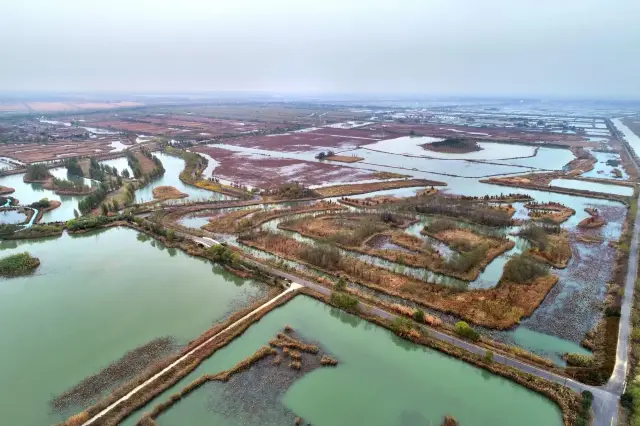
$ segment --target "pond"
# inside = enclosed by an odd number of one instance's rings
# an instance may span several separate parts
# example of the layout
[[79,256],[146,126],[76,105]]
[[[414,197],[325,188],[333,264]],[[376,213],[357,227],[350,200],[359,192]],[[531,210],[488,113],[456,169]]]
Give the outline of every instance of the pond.
[[159,186],[172,186],[176,188],[181,192],[188,194],[190,196],[185,199],[189,201],[208,200],[218,200],[231,199],[231,197],[215,192],[203,189],[190,185],[185,184],[180,180],[179,175],[183,170],[186,162],[180,158],[158,152],[152,154],[159,158],[165,169],[165,174],[161,177],[155,180],[150,184],[136,191],[135,196],[137,202],[145,202],[154,200],[152,189]]
[[[42,184],[30,183],[24,183],[23,178],[24,174],[16,174],[0,177],[0,185],[6,186],[16,189],[12,196],[19,200],[21,205],[28,205],[43,198],[47,198],[53,200],[61,201],[61,206],[44,214],[41,222],[65,221],[74,218],[73,210],[78,208],[78,202],[82,200],[85,196],[74,196],[58,195],[54,191],[42,188]],[[68,179],[73,177],[67,176],[66,169],[62,168],[50,169],[53,175],[57,177]],[[85,180],[88,184],[93,184],[93,181]]]
[[[0,411],[6,424],[35,425],[53,424],[63,420],[64,414],[51,409],[50,401],[91,375],[95,374],[130,351],[158,338],[170,337],[176,345],[183,345],[235,310],[266,294],[266,285],[231,275],[216,264],[189,256],[178,250],[165,247],[147,236],[125,228],[118,228],[105,231],[51,239],[19,241],[4,241],[0,243],[0,257],[26,251],[40,259],[41,265],[29,276],[0,280],[0,324],[0,337],[4,348],[0,353]],[[72,406],[71,411],[84,407]]]
[[27,216],[23,213],[17,210],[5,210],[0,212],[0,223],[5,224],[19,224],[25,221]]
[[632,187],[619,185],[607,184],[585,181],[569,179],[552,179],[549,186],[554,186],[571,189],[585,190],[607,194],[613,194],[625,196],[632,196],[634,191]]
[[[439,425],[446,414],[455,416],[461,425],[470,426],[544,425],[551,426],[562,425],[561,411],[553,402],[510,381],[438,352],[401,339],[385,329],[304,296],[298,296],[284,306],[270,313],[229,345],[216,353],[175,386],[162,394],[145,407],[146,411],[203,374],[223,371],[252,354],[288,323],[307,341],[315,341],[329,354],[340,361],[336,368],[320,368],[295,381],[278,400],[283,407],[281,418],[273,415],[274,407],[261,405],[264,395],[255,395],[248,389],[248,395],[259,409],[247,412],[234,409],[239,403],[225,395],[223,385],[215,384],[203,386],[160,416],[157,423],[162,426],[215,424],[220,425],[273,425],[294,424],[294,416],[300,416],[307,423],[315,425],[365,425],[376,426],[405,425]],[[141,416],[139,411],[124,423],[131,426]],[[269,421],[263,420],[269,414]]]
[[371,144],[363,145],[362,148],[394,154],[422,157],[428,157],[436,159],[479,160],[494,160],[527,157],[532,157],[535,153],[535,147],[531,146],[511,144],[505,144],[486,142],[478,142],[478,146],[482,149],[479,151],[464,153],[455,153],[437,152],[425,149],[422,145],[441,141],[444,140],[440,138],[417,136],[405,136],[397,138],[384,140]]

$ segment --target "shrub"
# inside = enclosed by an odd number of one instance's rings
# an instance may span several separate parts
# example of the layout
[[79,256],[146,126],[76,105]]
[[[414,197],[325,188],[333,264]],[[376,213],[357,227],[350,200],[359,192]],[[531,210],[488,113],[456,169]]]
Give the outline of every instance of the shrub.
[[416,322],[423,323],[425,319],[425,312],[420,309],[418,309],[414,312],[413,317]]
[[538,261],[532,257],[522,253],[521,255],[515,256],[508,260],[504,267],[502,279],[518,283],[529,283],[539,277],[544,276],[549,274],[549,266]]
[[620,317],[621,313],[620,312],[620,308],[616,307],[606,307],[605,312],[605,316],[610,317]]
[[460,321],[455,324],[455,330],[457,334],[465,338],[475,341],[479,340],[480,336],[477,332],[470,327],[465,321]]
[[42,164],[31,164],[27,166],[26,171],[24,178],[26,180],[44,180],[52,176],[49,171],[46,165]]
[[333,291],[330,299],[331,303],[338,307],[347,311],[358,311],[359,302],[356,298],[344,293],[337,292]]
[[571,366],[582,367],[592,367],[594,364],[594,360],[593,356],[589,355],[585,355],[574,353],[567,353],[565,357],[567,364]]
[[48,208],[51,206],[51,202],[46,198],[44,198],[36,202],[30,204],[29,206],[33,208],[39,209],[43,209]]
[[343,291],[346,289],[347,285],[347,284],[346,280],[342,277],[340,277],[336,283],[335,286],[335,290],[338,291]]
[[32,257],[29,253],[26,252],[8,256],[0,259],[0,275],[5,276],[15,276],[25,274],[37,267],[40,263],[39,259]]
[[491,363],[493,362],[494,356],[493,352],[489,350],[488,349],[485,353],[484,358],[483,358],[485,362],[490,364]]
[[208,249],[208,253],[211,255],[213,260],[225,264],[232,264],[237,260],[237,256],[232,250],[225,246],[221,245],[213,245]]
[[456,224],[455,221],[448,219],[434,219],[424,228],[430,233],[436,234],[443,231],[456,228]]

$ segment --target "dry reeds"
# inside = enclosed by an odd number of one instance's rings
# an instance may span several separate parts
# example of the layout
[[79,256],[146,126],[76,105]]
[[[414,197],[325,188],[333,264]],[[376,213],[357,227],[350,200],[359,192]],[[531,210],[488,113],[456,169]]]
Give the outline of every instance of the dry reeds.
[[292,369],[299,370],[301,369],[302,365],[300,361],[299,361],[296,360],[289,363],[289,367]]
[[338,364],[338,361],[335,359],[327,355],[323,355],[320,361],[321,365],[330,366],[334,366]]

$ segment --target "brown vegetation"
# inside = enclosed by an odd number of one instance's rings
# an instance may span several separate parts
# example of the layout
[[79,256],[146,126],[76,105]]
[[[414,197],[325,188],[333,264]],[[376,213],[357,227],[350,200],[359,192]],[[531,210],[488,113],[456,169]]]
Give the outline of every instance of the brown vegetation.
[[553,202],[544,203],[530,202],[524,205],[529,211],[529,215],[533,221],[538,221],[557,225],[562,223],[575,214],[575,210],[559,203]]
[[[329,186],[315,189],[315,191],[324,197],[340,197],[383,190],[392,189],[411,187],[438,186],[446,186],[446,183],[421,179],[405,179],[403,180],[396,180],[384,182],[379,182],[358,184]],[[386,176],[381,178],[391,179]]]
[[348,163],[353,163],[358,162],[364,160],[364,158],[355,156],[330,155],[332,156],[330,156],[324,157],[324,160],[334,161]]
[[15,189],[13,188],[8,187],[0,185],[0,195],[6,195],[15,192]]
[[581,221],[577,226],[580,228],[588,229],[601,227],[607,223],[603,216],[600,215],[598,209],[592,208],[585,208],[585,210],[590,216]]
[[495,288],[473,290],[461,292],[440,285],[428,283],[395,273],[322,248],[314,248],[293,239],[279,235],[262,232],[244,236],[242,242],[252,247],[272,253],[284,258],[313,266],[330,274],[344,276],[350,280],[384,293],[404,298],[427,307],[456,315],[470,322],[492,328],[506,329],[518,324],[521,318],[531,315],[558,280],[558,276],[550,275],[539,277],[528,283],[518,283],[501,280]]
[[188,197],[188,194],[183,193],[176,188],[172,186],[159,186],[152,189],[153,198],[157,200],[161,200],[176,199]]

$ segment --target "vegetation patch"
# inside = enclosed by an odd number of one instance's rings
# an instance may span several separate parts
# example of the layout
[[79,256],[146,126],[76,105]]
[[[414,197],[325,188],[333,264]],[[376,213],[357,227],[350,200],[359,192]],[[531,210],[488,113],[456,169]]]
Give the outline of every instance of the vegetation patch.
[[31,273],[36,268],[40,265],[40,259],[33,257],[27,252],[23,252],[18,254],[7,256],[0,259],[0,275],[2,276],[9,277],[23,275]]
[[585,208],[585,210],[590,216],[584,219],[577,225],[579,228],[588,229],[597,228],[601,227],[606,224],[606,220],[600,213],[598,209],[594,208]]
[[254,226],[252,221],[246,217],[263,210],[259,208],[248,208],[228,212],[211,217],[209,221],[203,228],[211,232],[218,233],[239,233]]
[[541,203],[533,202],[525,203],[525,208],[529,209],[529,215],[533,221],[537,221],[551,224],[558,225],[566,221],[570,217],[575,214],[575,210],[556,202]]
[[[329,186],[315,189],[316,193],[323,197],[340,197],[365,193],[383,190],[411,187],[438,186],[446,186],[446,183],[421,179],[404,179],[402,180],[398,180],[369,183]],[[383,179],[391,179],[390,177],[386,177]]]
[[444,140],[421,145],[425,150],[446,153],[453,153],[457,154],[474,152],[482,150],[482,147],[475,140],[466,138],[448,138]]
[[41,183],[46,181],[52,177],[50,172],[46,165],[42,164],[30,164],[27,165],[25,174],[23,178],[23,182],[34,183]]
[[512,213],[483,204],[472,201],[455,198],[437,196],[426,199],[420,198],[415,200],[415,202],[407,204],[405,208],[416,212],[422,214],[442,216],[454,218],[492,227],[504,227],[514,225],[514,221],[511,219]]
[[[530,316],[557,282],[558,276],[552,275],[538,276],[529,282],[514,282],[502,278],[496,287],[489,289],[482,289],[463,291],[410,278],[347,256],[342,256],[330,247],[319,245],[312,246],[282,235],[265,232],[257,232],[242,236],[241,242],[252,247],[275,254],[283,258],[303,263],[330,274],[341,276],[377,291],[409,300],[429,308],[456,315],[469,322],[491,328],[506,329],[518,324],[521,318]],[[527,274],[522,276],[530,277],[535,275]]]
[[159,186],[152,189],[154,199],[159,200],[177,199],[182,198],[188,197],[189,194],[183,193],[176,188],[172,186]]
[[[220,413],[232,412],[252,416],[259,416],[258,420],[262,423],[276,424],[291,419],[292,424],[302,424],[302,420],[283,406],[280,401],[281,396],[293,383],[304,375],[318,368],[335,366],[339,363],[336,359],[321,351],[317,345],[304,342],[290,330],[279,333],[269,342],[269,346],[264,346],[249,357],[239,362],[233,368],[214,374],[206,374],[200,377],[164,401],[156,405],[145,417],[155,419],[196,390],[211,382],[221,382],[225,383],[221,398],[211,402],[213,411]],[[255,410],[256,405],[261,406],[262,410]]]
[[518,234],[532,242],[533,246],[528,253],[549,264],[556,268],[564,268],[567,266],[572,254],[568,231],[557,226],[547,226],[534,224],[530,224],[521,228]]
[[109,390],[114,388],[124,381],[132,378],[148,367],[178,349],[178,345],[172,337],[156,338],[150,342],[128,352],[123,356],[97,373],[86,378],[71,388],[51,400],[51,405],[54,410],[64,412],[71,408],[78,406],[86,406]]
[[0,195],[7,195],[12,193],[15,192],[15,189],[13,188],[0,185]]

